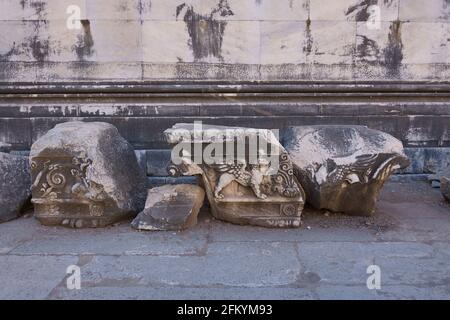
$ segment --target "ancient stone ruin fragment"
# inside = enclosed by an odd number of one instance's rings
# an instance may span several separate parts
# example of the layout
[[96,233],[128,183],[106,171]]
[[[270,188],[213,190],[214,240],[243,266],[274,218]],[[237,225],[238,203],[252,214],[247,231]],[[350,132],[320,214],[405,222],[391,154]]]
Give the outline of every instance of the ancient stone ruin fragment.
[[197,217],[204,200],[205,192],[200,186],[182,184],[180,185],[167,185],[154,188],[149,190],[144,210],[135,218],[131,224],[133,228],[140,230],[160,231],[169,230],[175,231],[182,230],[195,226],[197,223]]
[[102,227],[128,217],[132,217],[144,207],[146,192],[146,179],[139,166],[132,146],[121,136],[116,128],[112,124],[97,122],[88,123],[75,121],[61,124],[56,126],[32,145],[30,157],[32,180],[32,201],[35,207],[35,217],[44,225],[59,225],[76,228],[89,227]]
[[9,154],[0,152],[0,223],[8,221],[13,219],[19,217],[22,209],[28,202],[31,195],[30,185],[31,185],[29,165],[27,157]]
[[264,129],[257,129],[191,124],[177,124],[171,128],[165,131],[166,140],[173,146],[171,162],[168,169],[170,175],[197,175],[202,177],[202,181],[211,207],[212,214],[219,219],[238,224],[248,224],[269,227],[299,227],[301,223],[301,214],[304,203],[304,192],[293,173],[292,163],[287,153],[281,145],[272,131]]
[[344,212],[351,215],[360,215],[367,216],[373,213],[376,201],[381,188],[392,172],[396,169],[406,167],[409,162],[403,151],[403,147],[401,142],[388,134],[362,126],[329,126],[321,125],[319,126],[301,126],[288,128],[284,136],[284,145],[294,164],[295,174],[305,190],[307,201],[317,209],[326,209],[337,212]]

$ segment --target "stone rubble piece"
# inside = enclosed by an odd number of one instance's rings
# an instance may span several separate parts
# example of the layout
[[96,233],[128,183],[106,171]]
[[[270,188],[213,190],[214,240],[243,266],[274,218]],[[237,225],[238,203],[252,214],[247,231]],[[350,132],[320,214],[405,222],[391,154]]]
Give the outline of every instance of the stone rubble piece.
[[132,221],[131,226],[136,229],[140,230],[157,231],[177,231],[191,228],[197,224],[197,216],[204,202],[205,192],[201,187],[193,185],[182,184],[178,185],[166,185],[148,190],[148,195],[144,210]]
[[305,190],[307,202],[317,209],[326,209],[336,212],[343,212],[350,215],[357,215],[368,216],[373,214],[378,195],[385,182],[394,170],[406,167],[410,162],[404,153],[401,141],[386,133],[368,128],[364,126],[350,125],[318,125],[316,126],[301,126],[288,128],[283,136],[284,145],[293,162],[296,176]]
[[301,213],[303,209],[305,199],[304,192],[293,173],[292,164],[287,153],[271,130],[207,125],[202,125],[200,129],[196,124],[177,124],[164,132],[167,142],[173,146],[171,161],[168,168],[169,174],[173,176],[199,176],[206,192],[213,216],[218,219],[237,224],[247,224],[268,227],[301,227]]
[[133,217],[144,208],[146,193],[146,178],[139,166],[133,148],[119,133],[116,127],[110,124],[101,122],[85,122],[76,121],[59,124],[49,131],[31,146],[30,159],[32,182],[32,201],[35,207],[35,217],[44,225],[58,225],[75,228],[94,227],[103,227],[126,218]]
[[29,200],[31,195],[31,189],[30,191],[31,182],[28,158],[23,156],[9,154],[0,152],[0,223],[14,219],[20,216],[22,210]]

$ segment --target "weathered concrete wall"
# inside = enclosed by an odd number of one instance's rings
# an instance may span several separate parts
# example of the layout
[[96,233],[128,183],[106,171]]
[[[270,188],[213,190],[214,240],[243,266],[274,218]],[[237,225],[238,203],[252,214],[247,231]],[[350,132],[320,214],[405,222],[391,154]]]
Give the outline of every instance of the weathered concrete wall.
[[[125,80],[191,79],[246,80],[385,80],[395,79],[410,80],[441,80],[450,78],[450,0],[178,0],[0,0],[0,81],[16,82],[22,81]],[[67,27],[68,5],[77,5],[81,10],[81,28],[72,30]],[[377,13],[374,5],[379,6],[379,26],[370,22]]]

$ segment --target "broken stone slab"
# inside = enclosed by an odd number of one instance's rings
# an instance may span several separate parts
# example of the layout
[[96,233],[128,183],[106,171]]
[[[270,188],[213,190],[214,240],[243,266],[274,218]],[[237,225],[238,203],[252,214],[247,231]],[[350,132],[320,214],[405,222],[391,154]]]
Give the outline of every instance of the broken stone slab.
[[31,195],[31,189],[30,191],[31,182],[28,158],[23,156],[9,154],[0,152],[0,223],[14,219],[20,216],[22,210],[28,202]]
[[347,214],[367,216],[373,213],[379,192],[390,175],[395,169],[404,168],[410,163],[404,153],[401,141],[384,132],[370,129],[364,126],[340,125],[319,125],[317,126],[301,126],[288,128],[284,135],[284,144],[294,164],[295,173],[306,193],[306,199],[314,207],[318,209],[326,209],[337,212],[343,212]]
[[200,177],[208,198],[213,216],[222,220],[237,224],[247,224],[268,227],[299,227],[301,223],[301,214],[305,199],[304,192],[293,173],[293,168],[290,158],[271,130],[195,124],[177,124],[164,132],[166,139],[173,147],[171,157],[171,163],[168,168],[169,174],[173,176],[186,175]]
[[44,225],[58,225],[75,228],[94,227],[103,227],[123,219],[133,217],[144,208],[146,193],[146,177],[140,168],[133,148],[119,133],[113,125],[101,122],[85,122],[76,121],[59,124],[49,131],[32,145],[30,155],[32,182],[32,201],[35,207],[35,217]]
[[174,231],[183,230],[197,225],[197,217],[204,200],[205,192],[201,187],[193,185],[181,184],[179,185],[167,185],[154,188],[149,190],[146,203],[145,208],[131,223],[132,227],[139,230],[160,231]]

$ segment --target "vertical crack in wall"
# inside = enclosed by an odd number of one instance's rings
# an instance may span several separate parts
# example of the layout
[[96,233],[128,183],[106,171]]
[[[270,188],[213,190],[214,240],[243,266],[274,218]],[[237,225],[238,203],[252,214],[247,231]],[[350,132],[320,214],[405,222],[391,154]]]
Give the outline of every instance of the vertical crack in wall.
[[182,16],[187,27],[190,39],[189,44],[194,56],[195,62],[207,60],[214,58],[220,62],[223,62],[223,58],[221,52],[224,32],[227,22],[219,19],[229,16],[234,15],[229,5],[227,0],[220,0],[216,7],[212,9],[209,14],[200,14],[196,13],[193,5],[184,3],[176,7],[176,17]]

